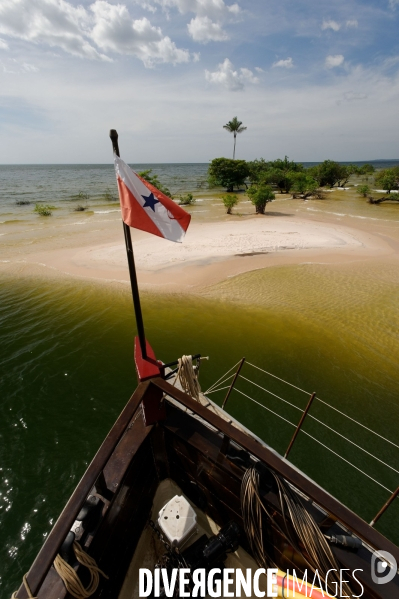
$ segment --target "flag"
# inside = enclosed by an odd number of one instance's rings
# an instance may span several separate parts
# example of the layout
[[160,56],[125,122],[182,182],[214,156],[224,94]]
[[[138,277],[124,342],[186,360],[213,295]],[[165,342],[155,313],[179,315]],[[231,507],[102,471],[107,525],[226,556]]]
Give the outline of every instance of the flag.
[[125,162],[115,155],[115,167],[123,221],[130,226],[176,242],[182,241],[191,219],[190,215],[172,200],[148,182],[137,175]]

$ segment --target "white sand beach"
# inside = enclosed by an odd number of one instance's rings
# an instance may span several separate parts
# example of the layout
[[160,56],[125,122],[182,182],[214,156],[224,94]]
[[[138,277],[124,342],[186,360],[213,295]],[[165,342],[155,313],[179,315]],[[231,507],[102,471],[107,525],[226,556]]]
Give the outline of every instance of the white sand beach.
[[[141,288],[160,292],[196,292],[229,277],[248,271],[272,266],[316,261],[346,263],[350,261],[373,259],[398,253],[396,249],[379,235],[366,223],[360,221],[350,227],[324,215],[297,215],[287,212],[277,212],[264,215],[247,214],[242,217],[221,215],[221,221],[193,220],[182,244],[171,242],[140,231],[132,230],[136,265]],[[120,217],[117,210],[115,214],[96,214],[91,219],[84,214],[79,222],[72,215],[65,223],[54,220],[39,221],[42,226],[21,232],[14,231],[14,240],[22,239],[19,244],[4,245],[0,269],[12,273],[48,276],[65,276],[125,284],[129,282],[128,270]]]

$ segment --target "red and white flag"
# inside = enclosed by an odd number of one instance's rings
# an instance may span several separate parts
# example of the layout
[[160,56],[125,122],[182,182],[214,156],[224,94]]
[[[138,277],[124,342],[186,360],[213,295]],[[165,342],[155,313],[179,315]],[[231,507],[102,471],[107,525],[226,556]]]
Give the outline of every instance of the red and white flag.
[[130,226],[176,242],[182,242],[184,236],[192,217],[168,197],[152,185],[137,175],[125,162],[115,155],[115,166],[123,221]]

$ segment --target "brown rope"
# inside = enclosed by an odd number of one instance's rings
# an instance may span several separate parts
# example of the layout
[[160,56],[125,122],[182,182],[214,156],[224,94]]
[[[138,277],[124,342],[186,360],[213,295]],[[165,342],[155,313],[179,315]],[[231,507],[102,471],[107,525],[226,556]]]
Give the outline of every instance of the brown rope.
[[[26,574],[24,574],[23,577],[23,583],[26,591],[28,595],[29,599],[36,599],[38,598],[34,597],[30,589],[29,585],[27,581]],[[18,599],[17,594],[18,591],[16,591],[12,594],[11,599]]]
[[63,581],[68,592],[77,599],[86,599],[92,595],[98,588],[100,578],[100,574],[107,579],[109,578],[103,571],[99,569],[94,559],[87,554],[82,548],[78,542],[74,542],[73,546],[76,558],[78,562],[87,568],[90,573],[90,581],[87,587],[84,587],[76,571],[58,554],[54,561],[54,566],[57,572]]

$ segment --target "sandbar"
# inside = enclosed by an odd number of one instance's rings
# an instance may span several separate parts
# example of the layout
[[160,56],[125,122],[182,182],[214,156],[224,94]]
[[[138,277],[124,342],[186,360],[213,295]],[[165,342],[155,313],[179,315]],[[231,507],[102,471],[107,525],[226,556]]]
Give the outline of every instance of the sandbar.
[[[294,214],[289,209],[264,215],[247,214],[243,216],[222,216],[220,220],[199,220],[193,219],[183,243],[174,243],[140,231],[132,230],[136,266],[140,288],[157,292],[197,293],[229,277],[253,270],[275,266],[308,262],[342,263],[398,257],[399,244],[396,235],[383,235],[377,225],[370,226],[361,220],[354,226],[333,217],[322,214],[318,215]],[[16,231],[3,248],[0,270],[19,275],[28,274],[55,277],[72,277],[97,281],[107,284],[130,284],[120,217],[116,209],[115,214],[97,215],[91,219],[84,215],[80,221],[73,216],[64,222],[48,221],[40,227]]]

